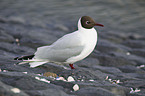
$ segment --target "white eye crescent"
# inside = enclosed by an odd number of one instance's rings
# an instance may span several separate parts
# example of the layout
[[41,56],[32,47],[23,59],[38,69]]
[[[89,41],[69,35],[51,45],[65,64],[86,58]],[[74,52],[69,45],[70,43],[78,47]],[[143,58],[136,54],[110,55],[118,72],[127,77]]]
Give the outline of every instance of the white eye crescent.
[[91,22],[90,21],[86,21],[86,24],[90,24]]

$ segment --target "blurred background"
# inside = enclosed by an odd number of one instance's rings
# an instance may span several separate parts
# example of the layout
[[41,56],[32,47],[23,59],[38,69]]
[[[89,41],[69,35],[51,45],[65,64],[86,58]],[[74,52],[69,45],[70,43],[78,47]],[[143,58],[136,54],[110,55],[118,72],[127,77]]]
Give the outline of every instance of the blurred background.
[[87,15],[95,19],[96,22],[101,23],[105,25],[105,27],[100,29],[103,32],[114,31],[118,32],[131,33],[145,34],[144,29],[145,31],[145,1],[143,0],[88,0],[90,1],[84,0],[40,0],[0,0],[0,18],[8,19],[12,21],[18,22],[26,25],[31,24],[29,25],[34,25],[42,27],[48,27],[61,24],[67,26],[68,29],[71,30],[70,32],[76,28],[77,23],[78,19],[82,16]]

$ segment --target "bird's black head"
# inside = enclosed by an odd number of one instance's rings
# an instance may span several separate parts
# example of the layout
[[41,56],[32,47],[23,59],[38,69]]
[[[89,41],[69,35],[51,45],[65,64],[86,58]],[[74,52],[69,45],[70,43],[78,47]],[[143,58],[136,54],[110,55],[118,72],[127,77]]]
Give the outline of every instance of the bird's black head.
[[83,16],[82,18],[81,16],[81,24],[83,28],[90,29],[94,27],[95,26],[100,26],[104,27],[104,25],[96,23],[95,22],[91,17],[87,16]]

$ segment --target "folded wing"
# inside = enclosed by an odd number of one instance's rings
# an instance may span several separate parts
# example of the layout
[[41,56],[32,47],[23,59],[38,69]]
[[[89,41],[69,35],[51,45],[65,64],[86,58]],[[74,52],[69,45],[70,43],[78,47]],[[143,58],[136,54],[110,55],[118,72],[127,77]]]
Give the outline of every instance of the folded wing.
[[34,59],[42,59],[48,61],[63,62],[65,62],[68,58],[79,55],[83,51],[84,47],[83,43],[81,39],[81,36],[78,34],[74,34],[77,32],[72,33],[67,35],[66,35],[59,39],[55,42],[52,45],[48,46],[39,47],[36,52],[35,55]]

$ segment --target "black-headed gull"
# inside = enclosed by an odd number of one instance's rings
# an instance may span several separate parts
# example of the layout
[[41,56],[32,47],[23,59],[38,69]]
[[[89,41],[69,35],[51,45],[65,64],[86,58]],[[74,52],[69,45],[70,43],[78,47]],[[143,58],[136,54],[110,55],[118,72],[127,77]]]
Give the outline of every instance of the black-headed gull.
[[37,48],[37,50],[34,55],[18,57],[14,59],[17,60],[24,60],[18,64],[30,63],[30,67],[36,67],[43,64],[48,62],[52,62],[58,64],[69,64],[72,70],[73,68],[74,70],[73,63],[74,63],[83,59],[89,55],[94,49],[97,43],[97,32],[94,28],[94,26],[99,26],[103,27],[103,25],[101,24],[95,23],[95,22],[91,17],[87,16],[84,16],[80,18],[78,22],[78,30],[76,31],[65,35],[52,44],[48,46],[44,46]]

